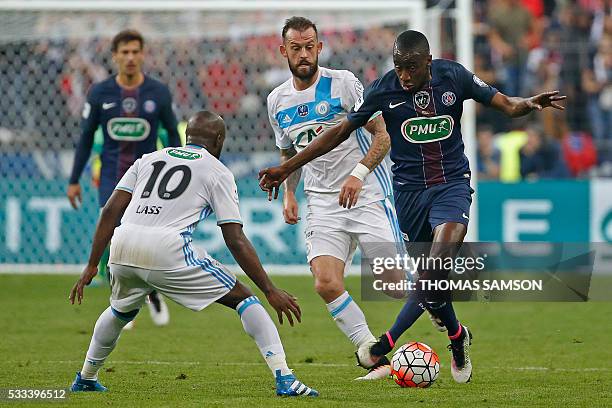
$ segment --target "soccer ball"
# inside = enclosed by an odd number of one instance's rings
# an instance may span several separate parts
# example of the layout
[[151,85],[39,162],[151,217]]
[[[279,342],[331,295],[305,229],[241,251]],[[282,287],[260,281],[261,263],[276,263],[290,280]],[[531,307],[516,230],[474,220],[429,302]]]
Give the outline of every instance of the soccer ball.
[[425,388],[430,386],[437,379],[440,369],[440,365],[439,358],[435,351],[424,343],[415,342],[411,342],[401,346],[393,355],[391,363],[391,374],[396,383],[401,387],[414,387]]

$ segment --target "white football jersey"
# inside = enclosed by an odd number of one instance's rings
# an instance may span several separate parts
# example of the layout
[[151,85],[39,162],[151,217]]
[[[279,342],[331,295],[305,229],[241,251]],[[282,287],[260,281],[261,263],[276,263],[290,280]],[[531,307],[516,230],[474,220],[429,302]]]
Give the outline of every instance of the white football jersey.
[[[348,113],[363,93],[363,86],[352,72],[345,70],[335,70],[319,67],[318,77],[315,83],[307,89],[300,91],[295,89],[292,78],[275,88],[268,96],[267,103],[269,119],[275,134],[276,144],[280,149],[287,149],[293,146],[298,152],[305,148],[311,141],[325,130],[339,123]],[[337,203],[337,196],[345,180],[365,155],[371,143],[371,135],[363,128],[359,128],[344,142],[328,153],[304,165],[304,189],[310,204],[315,198]],[[389,169],[386,163],[382,163],[366,178],[357,206],[381,200],[393,193]]]
[[116,189],[131,192],[132,198],[122,218],[120,226],[116,228],[111,243],[110,263],[157,270],[167,270],[174,269],[187,265],[197,257],[190,248],[191,236],[198,223],[214,212],[219,225],[225,223],[241,223],[236,183],[230,170],[204,148],[194,145],[178,148],[167,148],[143,156],[133,164],[117,185]]

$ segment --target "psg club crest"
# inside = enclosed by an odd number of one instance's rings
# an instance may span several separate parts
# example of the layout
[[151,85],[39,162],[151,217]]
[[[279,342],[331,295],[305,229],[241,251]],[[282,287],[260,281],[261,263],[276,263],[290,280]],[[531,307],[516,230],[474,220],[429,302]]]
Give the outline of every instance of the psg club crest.
[[151,113],[154,112],[156,105],[154,101],[152,100],[148,100],[144,102],[144,109],[147,113]]
[[414,102],[416,106],[423,110],[424,110],[429,106],[430,102],[430,96],[428,92],[426,91],[418,91],[414,96]]
[[136,99],[132,97],[128,97],[122,100],[122,110],[126,113],[131,113],[135,112],[136,108]]
[[449,91],[447,92],[445,92],[442,96],[442,101],[444,105],[449,106],[453,105],[456,101],[456,96],[453,92]]
[[304,104],[303,105],[299,105],[297,109],[297,113],[299,117],[305,117],[308,115],[309,111],[308,106]]

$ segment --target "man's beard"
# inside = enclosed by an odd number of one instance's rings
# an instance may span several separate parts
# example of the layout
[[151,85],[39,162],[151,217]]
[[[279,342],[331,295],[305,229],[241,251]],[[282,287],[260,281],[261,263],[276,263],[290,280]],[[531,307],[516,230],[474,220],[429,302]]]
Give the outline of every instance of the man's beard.
[[288,63],[290,70],[293,75],[301,80],[306,81],[311,79],[315,74],[317,70],[318,64],[318,58],[316,58],[313,64],[308,66],[308,70],[305,74],[303,71],[299,71],[300,65],[292,66],[290,62]]

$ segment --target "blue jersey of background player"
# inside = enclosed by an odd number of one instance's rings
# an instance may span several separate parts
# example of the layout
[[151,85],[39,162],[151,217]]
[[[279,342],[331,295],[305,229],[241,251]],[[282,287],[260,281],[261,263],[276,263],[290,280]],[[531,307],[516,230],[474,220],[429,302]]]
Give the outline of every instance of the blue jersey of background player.
[[[104,137],[101,155],[101,165],[99,189],[99,206],[104,206],[122,177],[132,164],[143,155],[157,150],[158,127],[160,123],[168,132],[169,146],[180,146],[180,140],[177,128],[177,121],[172,109],[172,98],[167,86],[147,76],[142,72],[144,39],[139,32],[132,30],[123,30],[113,38],[111,47],[113,62],[117,65],[118,73],[104,81],[93,85],[89,92],[83,112],[82,129],[81,137],[77,147],[67,193],[71,205],[76,209],[82,200],[79,178],[90,156],[94,140],[94,134],[99,125],[102,129]],[[152,291],[148,304],[153,322],[161,327],[169,322],[168,308],[162,298]],[[99,267],[100,276],[110,278],[106,271],[109,252],[107,247]]]
[[100,126],[105,136],[101,154],[101,167],[99,193],[99,206],[103,207],[120,179],[131,165],[144,154],[157,150],[157,131],[160,124],[168,131],[169,146],[180,146],[180,140],[177,128],[177,121],[172,109],[172,97],[166,85],[142,73],[143,53],[143,40],[140,34],[131,30],[125,30],[116,35],[112,43],[113,60],[118,68],[118,74],[91,86],[83,112],[81,137],[77,147],[67,194],[73,207],[77,209],[81,196],[79,179],[91,153],[96,129]]
[[[410,30],[402,33],[396,38],[393,49],[394,71],[389,72],[369,86],[362,101],[358,101],[350,114],[339,124],[320,135],[305,149],[278,167],[261,170],[260,175],[260,186],[269,193],[277,190],[281,182],[297,168],[332,149],[343,141],[375,112],[382,111],[391,144],[391,157],[394,162],[394,198],[400,224],[406,238],[430,242],[429,257],[442,259],[455,255],[466,234],[472,191],[467,181],[470,175],[467,159],[464,155],[459,123],[463,100],[471,98],[495,108],[512,117],[518,117],[546,107],[564,108],[557,102],[566,98],[555,91],[543,93],[529,98],[509,97],[488,86],[459,64],[442,60],[432,60],[427,39],[422,33]],[[452,353],[451,372],[454,380],[460,383],[468,382],[473,374],[468,352],[472,335],[457,319],[448,293],[429,291],[417,291],[416,296],[411,296],[400,312],[392,328],[381,336],[370,350],[372,357],[382,356],[391,351],[399,336],[413,324],[426,308],[440,320],[442,330],[448,330]],[[449,270],[419,270],[420,279],[435,280],[446,279]],[[377,149],[373,144],[368,154],[386,154],[386,149]],[[375,142],[384,144],[384,138],[378,137]]]

